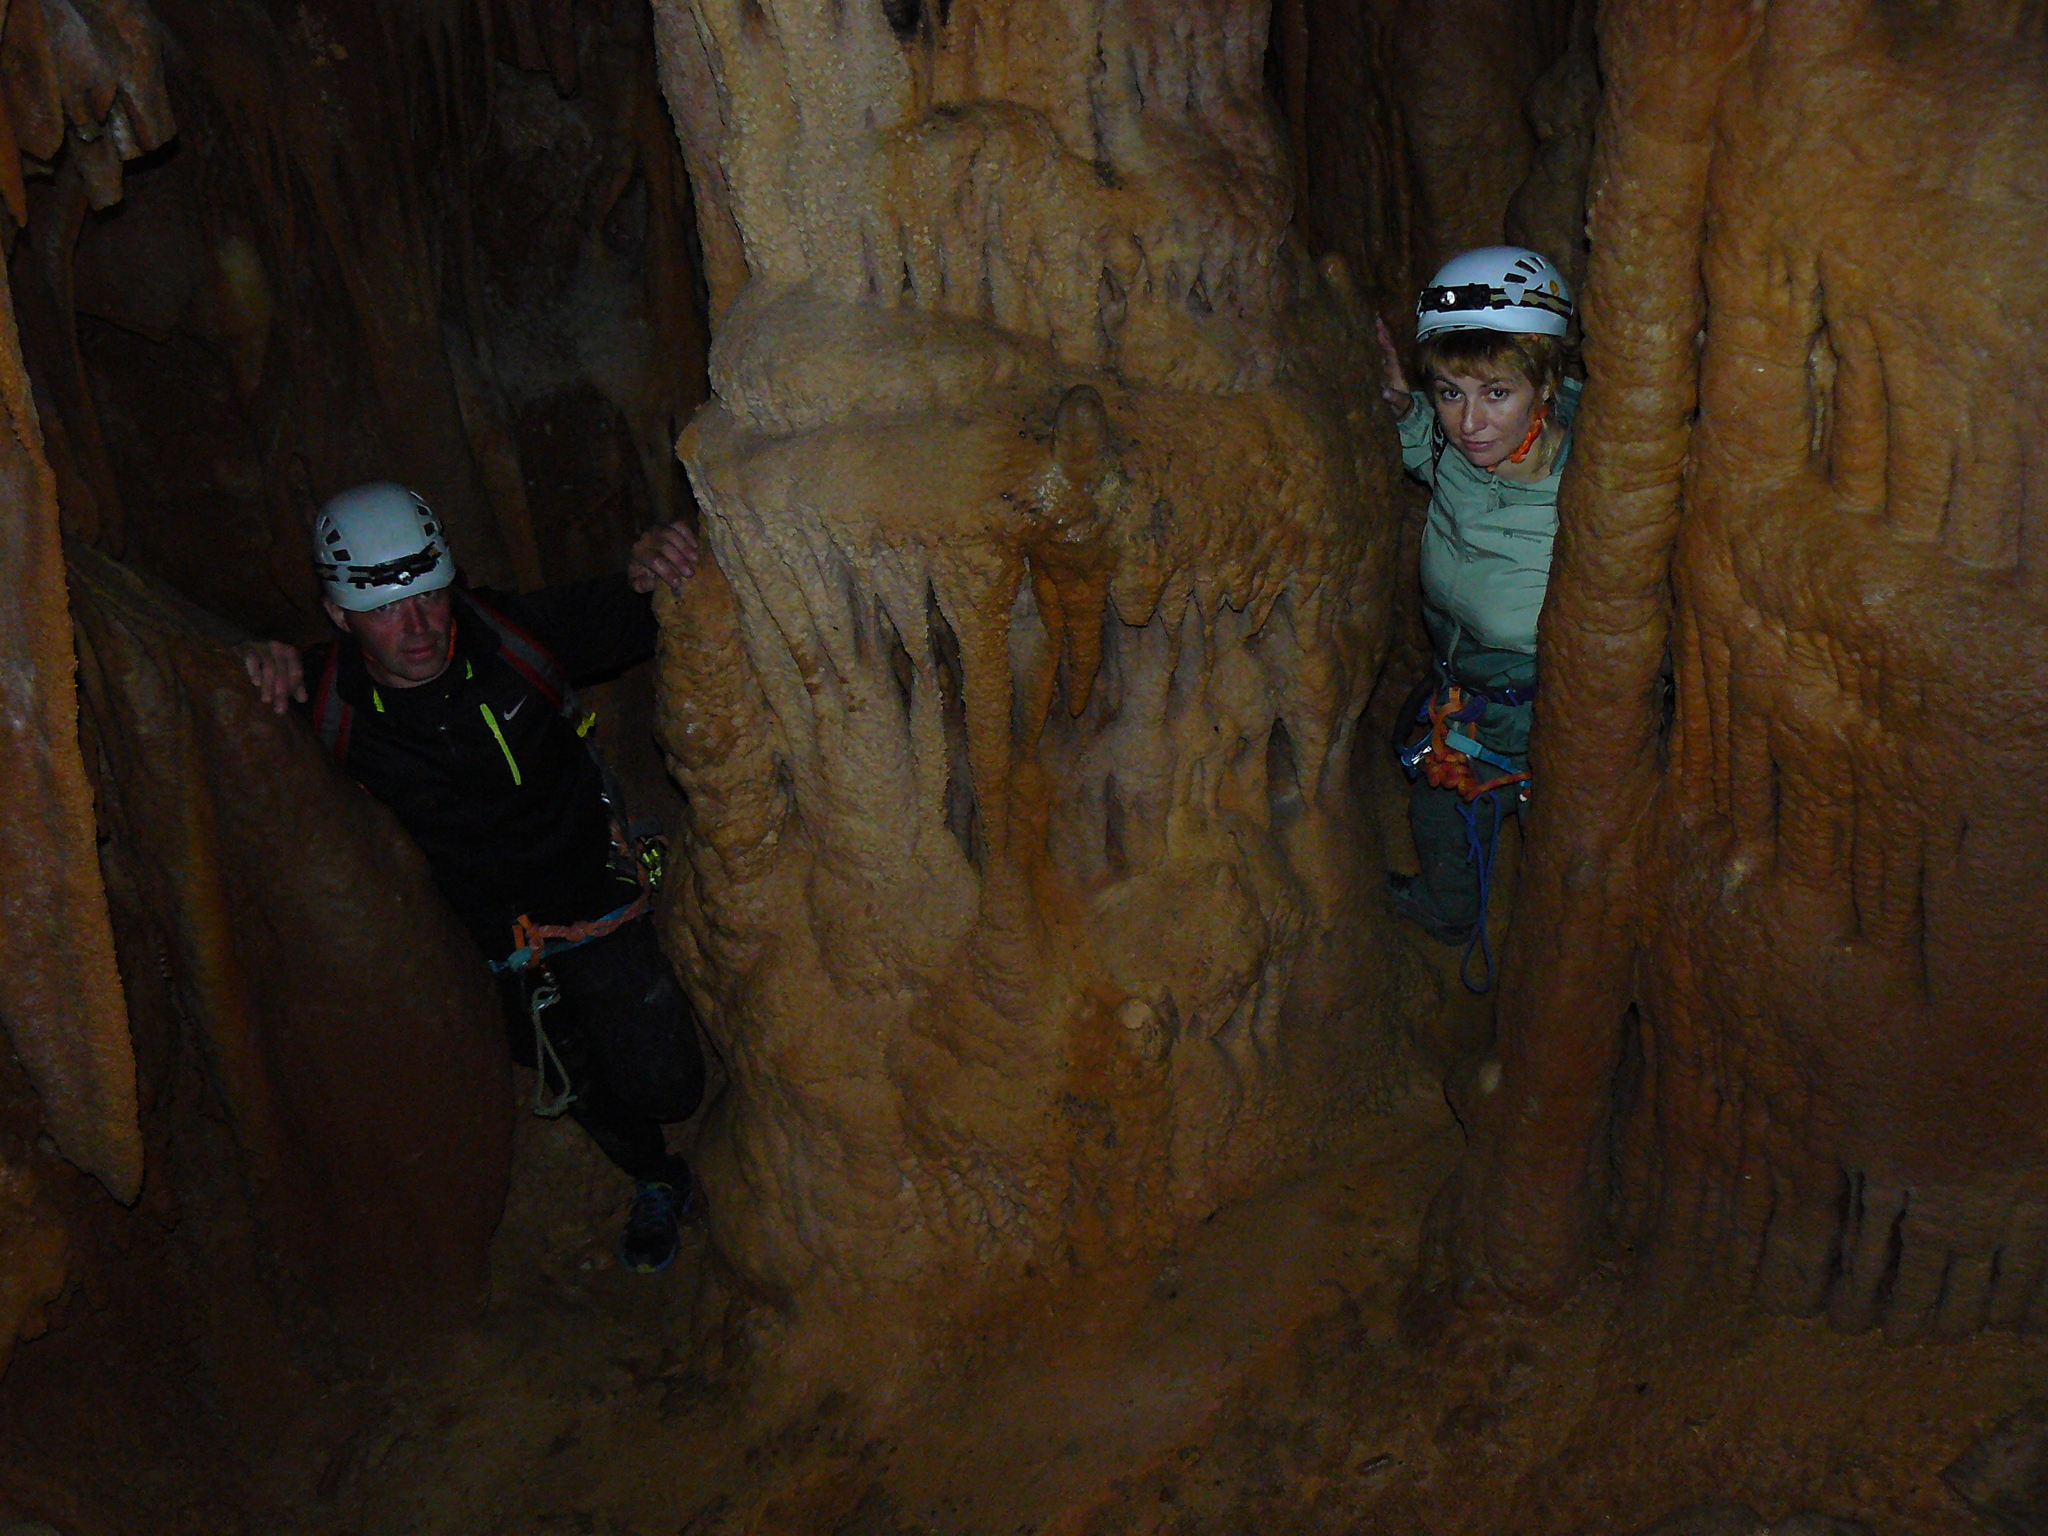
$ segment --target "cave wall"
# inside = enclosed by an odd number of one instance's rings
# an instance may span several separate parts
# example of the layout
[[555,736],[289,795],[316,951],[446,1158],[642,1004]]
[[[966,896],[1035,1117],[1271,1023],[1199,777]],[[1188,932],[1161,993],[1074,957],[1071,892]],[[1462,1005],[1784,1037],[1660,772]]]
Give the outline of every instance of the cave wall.
[[1584,270],[1584,194],[1598,84],[1593,55],[1592,0],[1538,0],[1518,5],[1486,0],[1275,0],[1267,72],[1286,114],[1299,228],[1312,251],[1338,254],[1403,342],[1412,331],[1414,295],[1443,261],[1465,249],[1509,240],[1543,249],[1575,282]]
[[277,12],[235,0],[165,0],[146,15],[162,36],[163,94],[176,113],[177,137],[104,192],[68,153],[29,187],[30,220],[12,261],[33,372],[43,396],[68,529],[258,633],[316,635],[321,627],[302,543],[310,511],[339,487],[386,476],[417,487],[445,517],[471,579],[523,588],[612,568],[638,529],[687,509],[671,449],[678,425],[702,396],[704,335],[682,164],[654,78],[645,7],[441,0],[429,6],[310,4]]
[[1463,1282],[1546,1299],[1568,1290],[1604,1233],[1635,1245],[1671,1283],[1706,1272],[1780,1307],[1902,1337],[2039,1321],[2048,1151],[2042,1140],[2043,824],[2024,789],[2042,766],[2042,595],[2034,539],[2041,504],[2042,174],[2048,19],[2040,6],[1613,4],[1599,21],[1606,96],[1595,181],[1586,404],[1543,630],[1545,699],[1535,749],[1540,791],[1502,1005],[1496,1089],[1474,1096],[1474,1153],[1444,1204]]
[[[189,1135],[193,1113],[216,1114],[232,1130],[234,1169],[197,1167],[161,1134],[154,1151],[179,1163],[181,1189],[239,1181],[261,1231],[264,1263],[287,1296],[354,1310],[422,1315],[460,1311],[482,1295],[487,1247],[504,1202],[512,1096],[496,997],[466,935],[443,906],[422,858],[393,818],[331,765],[307,731],[272,715],[254,698],[237,658],[208,632],[206,615],[117,563],[79,547],[69,565],[84,702],[84,743],[105,835],[100,856],[126,977],[159,976],[164,984],[131,986],[130,1018],[148,1109]],[[204,1104],[179,1102],[176,1056],[187,1050],[201,1060]]]
[[[78,706],[64,594],[59,505],[10,301],[0,319],[0,390],[8,420],[0,454],[5,476],[4,595],[0,595],[10,790],[0,828],[8,927],[23,939],[0,987],[0,1005],[15,1052],[44,1096],[43,1119],[57,1146],[119,1199],[134,1200],[143,1175],[133,1059],[107,908],[95,865],[96,832],[91,793],[78,746]],[[54,153],[70,138],[99,181],[119,180],[121,160],[156,144],[170,131],[151,33],[117,10],[90,27],[63,7],[59,49],[39,8],[18,7],[0,34],[0,67],[11,119],[0,133],[0,197],[10,226],[26,216],[22,150]],[[53,1247],[30,1241],[8,1310],[7,1344],[52,1292]],[[7,1170],[22,1215],[36,1206],[33,1175],[18,1163]]]
[[859,1331],[964,1312],[1019,1278],[1156,1253],[1181,1226],[1292,1165],[1369,1109],[1393,1062],[1397,954],[1376,901],[1379,850],[1349,791],[1355,725],[1385,650],[1393,601],[1392,439],[1372,418],[1370,317],[1341,261],[1317,269],[1290,226],[1293,189],[1280,119],[1264,79],[1269,18],[1263,5],[734,6],[659,5],[663,76],[697,189],[713,312],[712,398],[682,440],[716,561],[664,615],[664,745],[691,800],[690,877],[674,923],[734,1083],[699,1146],[719,1246],[764,1293]]
[[[0,578],[4,578],[0,679],[7,729],[0,739],[10,782],[0,823],[0,857],[6,873],[0,905],[20,950],[0,984],[0,1007],[14,1052],[43,1088],[43,1109],[36,1119],[79,1168],[102,1179],[115,1195],[132,1200],[140,1187],[143,1161],[133,1060],[108,911],[94,859],[95,833],[91,792],[77,746],[78,719],[55,497],[8,306],[0,301],[0,400],[4,400],[9,428],[1,439]],[[0,1250],[0,1368],[17,1338],[41,1330],[44,1306],[59,1294],[68,1276],[66,1226],[49,1209],[43,1183],[18,1145],[0,1150],[0,1186],[6,1206]]]

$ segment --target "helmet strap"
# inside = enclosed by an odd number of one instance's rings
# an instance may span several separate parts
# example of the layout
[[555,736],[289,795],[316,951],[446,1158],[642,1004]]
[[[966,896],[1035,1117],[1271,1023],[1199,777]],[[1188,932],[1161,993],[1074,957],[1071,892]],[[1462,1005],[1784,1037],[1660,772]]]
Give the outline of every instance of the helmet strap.
[[1525,460],[1541,436],[1549,414],[1549,401],[1545,399],[1538,402],[1532,414],[1530,426],[1519,447],[1509,455],[1508,462],[1518,464]]

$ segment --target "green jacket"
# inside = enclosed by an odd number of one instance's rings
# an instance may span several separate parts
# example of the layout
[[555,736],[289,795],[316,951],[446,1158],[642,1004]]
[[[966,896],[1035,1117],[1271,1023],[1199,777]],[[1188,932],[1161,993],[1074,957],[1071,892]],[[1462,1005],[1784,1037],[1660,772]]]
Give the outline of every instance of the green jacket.
[[1421,393],[1399,427],[1405,467],[1433,490],[1420,548],[1425,619],[1440,655],[1474,686],[1505,686],[1534,679],[1537,622],[1547,586],[1557,519],[1558,484],[1571,450],[1571,427],[1582,387],[1576,380],[1564,381],[1555,408],[1566,437],[1550,474],[1526,485],[1474,467],[1455,447],[1437,444],[1434,409]]

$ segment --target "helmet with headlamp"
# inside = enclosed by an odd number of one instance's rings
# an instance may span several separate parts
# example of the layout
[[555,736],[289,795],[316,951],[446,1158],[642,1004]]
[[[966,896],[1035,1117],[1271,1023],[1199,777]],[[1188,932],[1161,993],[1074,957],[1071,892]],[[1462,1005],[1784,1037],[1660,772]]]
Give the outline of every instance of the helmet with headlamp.
[[411,596],[443,589],[453,582],[456,569],[444,530],[427,503],[415,493],[392,482],[374,482],[345,491],[325,503],[313,527],[313,559],[327,598],[346,611],[365,612]]
[[1445,330],[1480,329],[1514,333],[1564,336],[1574,310],[1569,286],[1554,264],[1539,253],[1521,247],[1499,246],[1467,251],[1444,265],[1420,295],[1417,306],[1417,340]]

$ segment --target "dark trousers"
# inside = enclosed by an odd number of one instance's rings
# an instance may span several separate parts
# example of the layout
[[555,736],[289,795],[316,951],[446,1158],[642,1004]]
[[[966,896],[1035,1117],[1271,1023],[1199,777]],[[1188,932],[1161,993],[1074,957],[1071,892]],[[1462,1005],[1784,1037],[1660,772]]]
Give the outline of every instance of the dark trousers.
[[[1411,788],[1409,819],[1419,866],[1418,884],[1421,901],[1436,918],[1448,926],[1463,928],[1475,924],[1480,914],[1480,870],[1471,847],[1472,838],[1465,808],[1454,790],[1434,788],[1419,778]],[[1498,822],[1519,812],[1520,801],[1514,785],[1496,794],[1482,795],[1469,806],[1482,847],[1490,850],[1499,830]]]
[[[701,1101],[706,1073],[693,1010],[657,940],[653,919],[643,916],[605,937],[552,957],[543,968],[500,977],[511,1053],[520,1064],[540,1071],[529,1004],[532,990],[550,976],[562,995],[542,1015],[543,1028],[576,1096],[568,1112],[620,1169],[635,1179],[687,1184],[687,1168],[667,1151],[661,1126],[688,1118]],[[550,1067],[546,1086],[551,1093],[563,1086]]]

